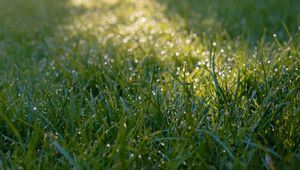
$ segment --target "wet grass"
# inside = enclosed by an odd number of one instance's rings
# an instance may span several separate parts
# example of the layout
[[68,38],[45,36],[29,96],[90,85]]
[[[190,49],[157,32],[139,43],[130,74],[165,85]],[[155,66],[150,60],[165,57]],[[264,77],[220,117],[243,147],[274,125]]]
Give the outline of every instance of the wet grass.
[[95,1],[81,0],[63,1],[13,0],[9,2],[1,0],[0,5],[0,156],[0,169],[183,169],[298,169],[300,159],[300,91],[299,71],[300,67],[299,52],[300,45],[298,1],[279,1],[275,5],[257,1],[230,1],[226,2],[192,1],[130,1]]

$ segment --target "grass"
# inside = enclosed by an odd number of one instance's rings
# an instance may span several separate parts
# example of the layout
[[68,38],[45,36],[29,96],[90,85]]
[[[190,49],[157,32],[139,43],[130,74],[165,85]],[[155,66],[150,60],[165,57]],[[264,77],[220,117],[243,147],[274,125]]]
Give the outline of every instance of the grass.
[[300,18],[299,1],[293,0],[279,1],[242,1],[232,0],[226,1],[191,0],[187,1],[151,0],[138,1],[130,0],[103,0],[99,1],[77,0],[54,1],[50,0],[12,0],[8,2],[1,0],[0,5],[0,160],[0,169],[253,169],[298,169],[300,160],[300,76],[299,72],[300,66]]

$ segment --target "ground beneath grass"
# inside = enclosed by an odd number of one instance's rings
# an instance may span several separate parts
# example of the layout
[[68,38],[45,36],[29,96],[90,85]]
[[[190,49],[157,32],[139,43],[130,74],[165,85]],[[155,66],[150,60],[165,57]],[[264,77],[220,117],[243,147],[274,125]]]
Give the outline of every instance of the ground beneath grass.
[[0,169],[256,169],[298,169],[300,165],[300,34],[300,0],[275,0],[271,1],[243,0],[212,1],[206,0],[63,0],[0,0]]

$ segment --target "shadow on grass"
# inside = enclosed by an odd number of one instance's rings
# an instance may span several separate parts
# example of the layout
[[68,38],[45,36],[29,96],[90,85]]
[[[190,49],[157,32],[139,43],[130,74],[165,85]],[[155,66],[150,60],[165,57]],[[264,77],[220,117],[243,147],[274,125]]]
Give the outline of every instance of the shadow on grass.
[[[76,7],[71,4],[70,0],[29,0],[25,1],[21,0],[13,0],[9,1],[0,1],[0,53],[2,60],[5,55],[11,56],[15,56],[15,59],[9,59],[11,63],[31,57],[36,58],[43,58],[47,53],[49,43],[46,43],[56,35],[60,27],[66,23],[71,21],[70,18],[75,15],[79,15],[84,12],[85,8]],[[76,14],[74,14],[74,10],[76,10]]]
[[300,23],[300,1],[296,0],[284,0],[286,1],[278,0],[271,1],[249,0],[240,1],[238,0],[225,0],[227,1],[219,0],[214,1],[208,0],[158,0],[156,1],[166,6],[166,15],[170,18],[174,17],[174,15],[178,15],[184,19],[186,24],[186,30],[198,33],[203,33],[220,34],[224,36],[229,35],[230,38],[235,38],[242,36],[252,42],[254,42],[261,38],[264,32],[267,31],[266,34],[269,40],[272,34],[277,34],[279,38],[283,39],[288,37],[285,27],[285,25],[290,34],[296,32]]

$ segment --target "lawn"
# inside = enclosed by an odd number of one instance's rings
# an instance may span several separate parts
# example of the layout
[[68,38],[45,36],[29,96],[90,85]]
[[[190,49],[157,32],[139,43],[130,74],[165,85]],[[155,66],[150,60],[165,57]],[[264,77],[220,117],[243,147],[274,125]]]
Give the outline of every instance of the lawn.
[[299,169],[300,165],[300,0],[124,0],[0,0],[0,169],[271,169]]

